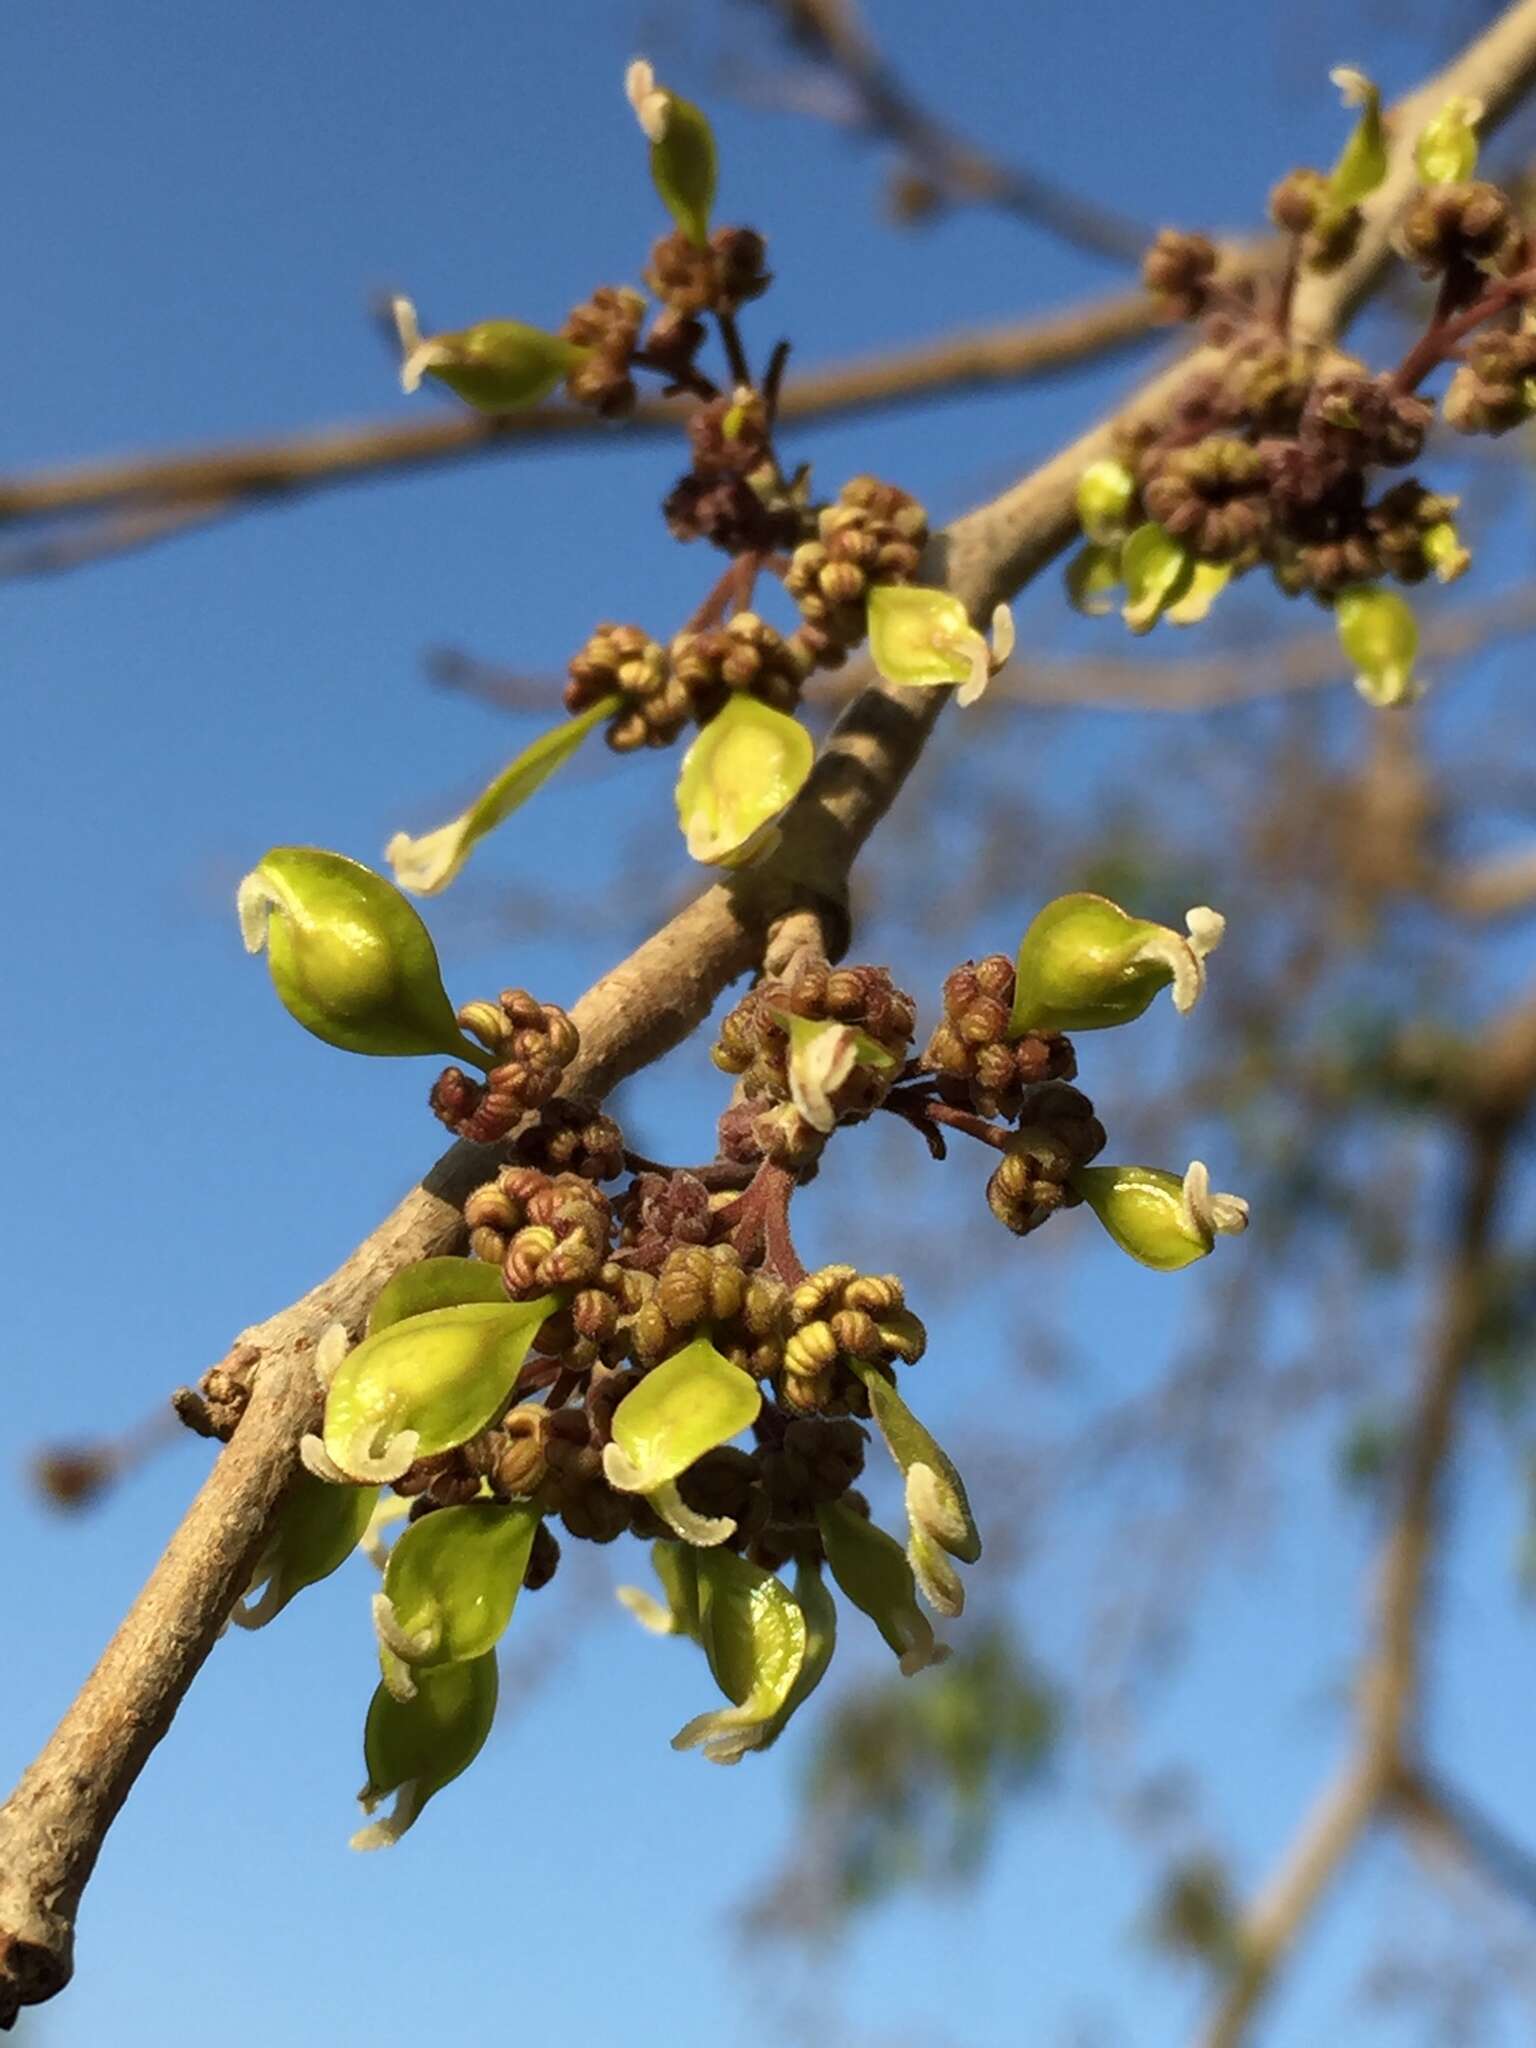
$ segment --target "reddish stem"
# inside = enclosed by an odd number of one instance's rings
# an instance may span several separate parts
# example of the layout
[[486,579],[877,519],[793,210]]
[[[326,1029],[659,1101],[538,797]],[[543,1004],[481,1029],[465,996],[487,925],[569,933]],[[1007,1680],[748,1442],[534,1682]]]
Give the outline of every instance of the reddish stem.
[[1536,292],[1536,266],[1522,271],[1490,289],[1463,312],[1451,318],[1435,320],[1405,357],[1391,378],[1392,389],[1410,393],[1434,369],[1450,355],[1465,336],[1490,319]]

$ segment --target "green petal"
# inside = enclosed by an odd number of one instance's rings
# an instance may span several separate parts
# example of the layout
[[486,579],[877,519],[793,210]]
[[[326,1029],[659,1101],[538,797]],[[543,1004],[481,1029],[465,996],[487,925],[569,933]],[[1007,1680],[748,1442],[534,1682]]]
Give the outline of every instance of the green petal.
[[726,1550],[701,1551],[696,1559],[701,1637],[714,1677],[732,1706],[697,1716],[673,1737],[673,1748],[701,1747],[711,1762],[735,1763],[750,1749],[765,1747],[776,1735],[805,1661],[808,1633],[804,1614],[776,1576]]
[[610,1443],[604,1450],[604,1470],[611,1484],[623,1491],[651,1494],[674,1481],[707,1452],[725,1443],[751,1425],[761,1409],[761,1393],[756,1383],[701,1336],[649,1372],[614,1410]]
[[[377,1487],[328,1485],[302,1469],[295,1477],[281,1505],[274,1530],[253,1573],[246,1598],[233,1611],[231,1618],[241,1628],[255,1629],[272,1620],[301,1591],[331,1575],[354,1552],[368,1527],[379,1495]],[[257,1587],[265,1589],[253,1599]]]
[[844,1595],[873,1620],[885,1641],[898,1656],[903,1674],[909,1676],[949,1656],[948,1648],[936,1642],[931,1624],[917,1606],[914,1573],[900,1543],[841,1500],[818,1508],[818,1523],[830,1570]]
[[1420,134],[1415,146],[1415,164],[1422,179],[1429,184],[1465,182],[1474,176],[1478,160],[1478,145],[1474,127],[1484,111],[1481,102],[1463,97],[1452,97],[1440,110]]
[[1358,670],[1354,683],[1359,694],[1376,708],[1393,708],[1415,701],[1423,692],[1413,673],[1419,638],[1417,621],[1411,606],[1397,592],[1378,586],[1361,586],[1341,591],[1335,602],[1335,621],[1341,647]]
[[[934,1437],[913,1414],[890,1381],[873,1366],[853,1358],[850,1362],[869,1393],[871,1413],[891,1454],[908,1483],[909,1557],[920,1587],[940,1612],[958,1613],[964,1601],[949,1589],[959,1583],[930,1560],[933,1546],[966,1563],[975,1563],[983,1548],[960,1473]],[[946,1589],[939,1601],[929,1594],[942,1583]]]
[[1203,906],[1188,913],[1189,937],[1133,916],[1106,898],[1090,892],[1072,892],[1045,906],[1028,927],[1017,954],[1015,997],[1009,1025],[1010,1039],[1031,1031],[1074,1032],[1118,1026],[1138,1019],[1161,989],[1172,986],[1176,1008],[1187,1014],[1204,990],[1204,958],[1220,941],[1225,921]]
[[1216,601],[1231,580],[1232,564],[1196,561],[1193,566],[1188,587],[1183,596],[1164,609],[1163,616],[1172,624],[1183,626],[1204,622]]
[[1149,631],[1164,611],[1184,596],[1193,578],[1194,558],[1190,550],[1155,521],[1138,526],[1125,543],[1120,556],[1120,573],[1128,594],[1121,615],[1134,633]]
[[1332,73],[1333,82],[1341,88],[1347,105],[1359,105],[1361,116],[1344,147],[1329,180],[1327,197],[1330,208],[1342,212],[1360,203],[1379,187],[1388,173],[1388,156],[1379,89],[1363,74],[1344,66]]
[[1111,595],[1121,584],[1121,549],[1119,545],[1105,546],[1094,543],[1080,549],[1068,563],[1064,576],[1067,598],[1073,609],[1086,616],[1107,616],[1113,608]]
[[1081,1168],[1071,1175],[1071,1186],[1084,1197],[1116,1244],[1140,1263],[1161,1272],[1178,1271],[1209,1254],[1215,1243],[1214,1232],[1200,1229],[1188,1210],[1182,1178],[1162,1170],[1131,1166]]
[[908,686],[968,683],[974,677],[978,659],[986,663],[986,641],[972,625],[962,600],[945,590],[914,585],[876,584],[870,591],[867,610],[871,657],[879,674],[888,681]]
[[389,842],[384,853],[400,886],[422,896],[439,892],[457,876],[475,845],[529,799],[556,770],[575,753],[590,733],[621,707],[622,699],[615,693],[537,738],[485,788],[468,810],[444,826],[414,838],[400,831]]
[[506,1303],[506,1292],[500,1269],[481,1260],[458,1256],[441,1256],[417,1261],[394,1274],[376,1297],[368,1318],[367,1331],[370,1336],[403,1320],[438,1309],[478,1302]]
[[274,847],[240,885],[236,906],[247,951],[266,949],[273,983],[288,1012],[311,1034],[340,1049],[375,1056],[450,1054],[486,1069],[489,1055],[462,1035],[443,985],[435,946],[418,913],[388,881],[362,864],[329,850],[307,847]]
[[424,374],[433,376],[478,410],[495,415],[523,409],[546,397],[590,351],[556,335],[516,320],[490,320],[463,330],[422,338],[416,328],[414,312],[408,301],[396,300],[395,314],[404,353],[401,377],[404,390],[415,391]]
[[393,1812],[352,1837],[352,1847],[367,1850],[393,1845],[413,1824],[428,1800],[469,1767],[483,1746],[494,1720],[498,1690],[497,1665],[493,1651],[478,1659],[422,1673],[409,1700],[398,1699],[381,1683],[367,1715],[364,1742],[368,1779],[359,1797],[366,1813],[391,1794],[398,1795]]
[[1122,462],[1106,458],[1092,463],[1079,480],[1076,497],[1078,517],[1088,541],[1101,544],[1113,543],[1124,537],[1127,515],[1137,493],[1134,477]]
[[677,812],[691,858],[709,864],[737,865],[761,851],[768,827],[794,798],[810,773],[815,749],[809,733],[798,721],[744,694],[735,692],[721,711],[702,728],[682,761],[676,792]]
[[323,1432],[324,1451],[339,1470],[356,1479],[395,1479],[419,1456],[434,1455],[462,1444],[495,1419],[505,1405],[540,1325],[560,1303],[550,1294],[529,1303],[473,1303],[430,1311],[393,1324],[365,1338],[337,1367],[327,1392]]
[[710,214],[716,188],[717,154],[711,125],[699,108],[672,92],[657,87],[651,67],[642,60],[631,66],[626,78],[626,92],[650,144],[650,168],[655,189],[682,232],[699,248],[708,246]]
[[479,1501],[436,1510],[408,1526],[390,1552],[376,1614],[383,1647],[415,1670],[476,1659],[493,1649],[508,1625],[522,1585],[540,1514],[528,1506]]

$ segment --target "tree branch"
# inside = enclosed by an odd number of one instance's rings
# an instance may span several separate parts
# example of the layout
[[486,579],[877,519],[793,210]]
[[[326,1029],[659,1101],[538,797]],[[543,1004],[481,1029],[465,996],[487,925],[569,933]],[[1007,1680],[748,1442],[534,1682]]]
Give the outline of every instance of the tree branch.
[[[107,1830],[239,1597],[320,1401],[310,1361],[320,1330],[337,1318],[356,1331],[381,1283],[407,1262],[462,1245],[459,1200],[495,1164],[496,1154],[457,1144],[336,1272],[293,1306],[243,1334],[226,1363],[250,1376],[251,1400],[240,1425],[95,1670],[0,1814],[0,2025],[59,1990],[71,1974],[76,1909]],[[595,986],[573,1010],[583,1043],[572,1086],[593,1099],[688,1036],[724,986],[754,963],[782,917],[814,909],[835,953],[847,936],[846,881],[854,859],[913,767],[950,693],[869,683],[839,719],[768,860],[718,882]],[[1109,444],[1114,424],[1107,421],[997,499],[936,536],[924,574],[947,583],[982,620],[1050,561],[1076,532],[1075,486],[1083,467]],[[1433,103],[1455,92],[1480,97],[1494,115],[1536,69],[1536,0],[1521,0],[1428,90]],[[1165,400],[1185,372],[1171,370],[1133,402],[1131,415]],[[1366,229],[1376,268],[1385,257],[1390,218],[1379,214]]]
[[872,41],[851,0],[763,0],[769,12],[777,15],[793,41],[842,84],[857,110],[858,125],[869,135],[892,142],[921,174],[935,202],[969,202],[1006,212],[1072,245],[1117,262],[1137,261],[1151,238],[1149,229],[1116,210],[1089,200],[1039,173],[992,155],[938,119],[919,103]]
[[[611,445],[614,433],[678,434],[689,409],[680,401],[643,400],[622,430],[572,406],[490,417],[465,409],[404,421],[390,419],[309,431],[265,442],[75,464],[0,480],[0,526],[69,519],[69,530],[52,542],[24,542],[0,554],[0,579],[50,572],[148,544],[172,532],[327,487],[401,475],[452,462],[566,446]],[[779,420],[808,425],[1051,375],[1120,350],[1160,329],[1155,302],[1135,289],[1034,319],[959,334],[834,365],[789,381],[780,399]]]
[[[1411,1759],[1419,1700],[1428,1576],[1439,1526],[1443,1475],[1455,1441],[1458,1404],[1484,1299],[1493,1247],[1493,1221],[1510,1145],[1536,1088],[1536,1057],[1517,1070],[1506,1059],[1492,1088],[1481,1083],[1463,1118],[1462,1183],[1456,1198],[1436,1317],[1409,1428],[1396,1510],[1378,1560],[1375,1632],[1359,1676],[1354,1749],[1338,1773],[1317,1796],[1278,1863],[1240,1919],[1232,1937],[1237,1963],[1199,2038],[1200,2048],[1238,2048],[1299,1934],[1371,1823],[1391,1815],[1402,1788],[1418,1775]],[[1489,1039],[1518,1040],[1536,1050],[1536,1005],[1524,1004]]]

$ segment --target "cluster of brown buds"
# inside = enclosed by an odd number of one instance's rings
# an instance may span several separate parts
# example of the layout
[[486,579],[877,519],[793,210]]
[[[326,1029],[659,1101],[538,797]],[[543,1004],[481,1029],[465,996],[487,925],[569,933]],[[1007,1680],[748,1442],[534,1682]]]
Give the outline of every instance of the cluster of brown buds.
[[557,1094],[562,1076],[579,1049],[579,1035],[567,1014],[556,1006],[541,1004],[524,990],[504,990],[495,1002],[473,1002],[457,1011],[457,1023],[483,1045],[494,1059],[482,1082],[473,1080],[455,1065],[445,1069],[431,1090],[430,1104],[436,1117],[457,1135],[478,1142],[496,1142],[533,1111],[539,1110]]
[[1419,188],[1401,222],[1400,250],[1439,289],[1427,327],[1399,364],[1387,370],[1292,337],[1291,306],[1298,277],[1345,262],[1358,240],[1362,203],[1387,174],[1387,147],[1377,90],[1356,73],[1335,74],[1361,115],[1334,171],[1294,170],[1272,192],[1271,216],[1290,240],[1290,261],[1277,290],[1251,278],[1224,279],[1220,253],[1206,236],[1164,230],[1147,253],[1143,278],[1176,318],[1204,321],[1213,352],[1161,411],[1143,415],[1122,431],[1114,459],[1092,465],[1080,484],[1079,508],[1088,544],[1069,570],[1069,588],[1083,609],[1106,611],[1118,586],[1131,630],[1201,620],[1229,581],[1263,565],[1286,595],[1308,594],[1333,611],[1364,696],[1380,706],[1408,701],[1420,689],[1412,673],[1418,635],[1410,607],[1389,585],[1456,578],[1470,562],[1455,523],[1457,499],[1415,478],[1379,480],[1418,461],[1438,407],[1420,388],[1440,364],[1458,365],[1439,406],[1447,423],[1465,432],[1501,432],[1536,413],[1536,261],[1515,200],[1476,177],[1475,104],[1453,100],[1418,138]]

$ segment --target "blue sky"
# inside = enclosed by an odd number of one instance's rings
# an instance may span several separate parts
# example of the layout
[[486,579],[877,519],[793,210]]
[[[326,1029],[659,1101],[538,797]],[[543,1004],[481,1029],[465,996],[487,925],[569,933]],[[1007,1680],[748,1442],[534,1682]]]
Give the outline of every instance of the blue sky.
[[[5,1142],[12,1165],[4,1451],[130,1421],[337,1261],[436,1150],[422,1070],[343,1059],[289,1027],[235,934],[233,884],[270,843],[315,840],[373,860],[392,829],[436,824],[511,750],[521,727],[427,687],[421,652],[443,642],[554,673],[598,617],[680,620],[711,571],[653,517],[672,458],[616,435],[596,447],[320,495],[79,575],[0,590],[7,839],[24,880],[8,894]],[[779,282],[750,325],[759,345],[784,330],[805,364],[1055,305],[1117,281],[1114,270],[1001,219],[965,214],[913,235],[884,224],[879,160],[835,132],[726,91],[727,61],[774,55],[743,7],[291,1],[249,8],[80,0],[13,12],[0,91],[0,148],[8,158],[5,469],[408,411],[365,308],[380,287],[408,288],[440,326],[503,313],[552,324],[595,284],[632,276],[660,221],[619,83],[638,49],[719,117],[723,211],[767,232]],[[759,2048],[814,2011],[857,2044],[1177,2043],[1193,2010],[1191,1986],[1153,1960],[1134,1926],[1149,1865],[1106,1814],[1114,1740],[1074,1746],[973,1895],[903,1900],[865,1926],[816,1980],[733,1939],[729,1908],[783,1849],[810,1726],[734,1773],[671,1754],[666,1737],[709,1698],[699,1662],[626,1626],[606,1590],[640,1558],[577,1558],[518,1615],[517,1705],[479,1766],[392,1856],[349,1857],[362,1714],[372,1685],[365,1567],[350,1567],[261,1636],[222,1643],[113,1833],[83,1910],[77,1983],[27,2037],[50,2048],[284,2041],[353,2048],[389,2028],[469,2015],[560,2048],[624,2041]],[[1281,169],[1331,154],[1341,126],[1326,70],[1346,58],[1401,87],[1435,57],[1436,9],[1405,31],[1372,6],[950,8],[871,3],[871,19],[911,80],[961,124],[1146,220],[1246,226]],[[1147,1740],[1207,1771],[1210,1822],[1252,1876],[1331,1757],[1369,1527],[1338,1508],[1316,1444],[1298,1448],[1287,1514],[1269,1549],[1217,1568],[1203,1620],[1211,1645],[1155,1697]],[[569,1002],[692,880],[670,819],[670,761],[603,762],[592,775],[525,816],[433,921],[459,999],[515,981]],[[0,1775],[9,1778],[42,1739],[147,1570],[207,1460],[189,1438],[86,1519],[51,1519],[16,1488],[0,1494],[13,1647],[0,1697]],[[1435,1713],[1475,1781],[1511,1814],[1536,1812],[1527,1712],[1536,1654],[1509,1626],[1507,1574],[1518,1509],[1496,1478],[1468,1501],[1448,1572],[1450,1672]],[[817,432],[804,442],[826,480],[872,466],[949,514],[1053,449],[1125,381],[1118,370]],[[1073,1316],[1089,1407],[1164,1363],[1202,1279],[1170,1286],[1082,1247],[1047,1289]],[[1269,2037],[1288,2048],[1335,2037],[1359,1953],[1400,1899],[1385,1849],[1323,1928]],[[1052,1411],[1014,1354],[1023,1282],[933,1312],[934,1419],[966,1406],[938,1359],[1007,1392],[1025,1434]],[[700,1045],[625,1095],[637,1143],[680,1158],[707,1155],[719,1094]],[[1079,1643],[1101,1505],[1084,1504],[1081,1557],[1021,1584],[1022,1618],[1048,1655]],[[1057,787],[1085,789],[1146,721],[1053,720]],[[837,1257],[847,1216],[873,1249],[882,1222],[830,1168],[812,1211],[816,1254]],[[555,907],[545,930],[508,936],[495,902],[509,879]],[[1189,1058],[1155,1030],[1133,1057]],[[1400,2038],[1353,2018],[1351,2041]]]

